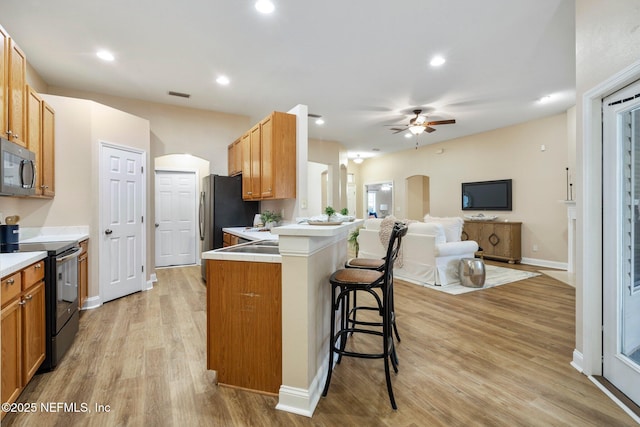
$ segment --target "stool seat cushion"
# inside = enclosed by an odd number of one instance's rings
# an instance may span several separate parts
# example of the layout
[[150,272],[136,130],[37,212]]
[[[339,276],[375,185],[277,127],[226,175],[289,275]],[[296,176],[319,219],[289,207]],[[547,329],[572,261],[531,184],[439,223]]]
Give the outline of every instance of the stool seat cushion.
[[369,285],[381,279],[384,273],[375,270],[357,269],[341,269],[334,272],[330,278],[330,282],[345,285]]
[[347,267],[363,268],[372,269],[382,268],[385,262],[384,259],[366,258],[353,258],[348,260],[346,264]]

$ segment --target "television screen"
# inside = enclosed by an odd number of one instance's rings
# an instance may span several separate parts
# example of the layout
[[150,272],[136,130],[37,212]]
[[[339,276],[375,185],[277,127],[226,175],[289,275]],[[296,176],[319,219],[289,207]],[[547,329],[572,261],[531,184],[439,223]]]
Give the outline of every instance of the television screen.
[[512,179],[502,180],[462,183],[462,210],[503,210],[508,211],[512,210]]

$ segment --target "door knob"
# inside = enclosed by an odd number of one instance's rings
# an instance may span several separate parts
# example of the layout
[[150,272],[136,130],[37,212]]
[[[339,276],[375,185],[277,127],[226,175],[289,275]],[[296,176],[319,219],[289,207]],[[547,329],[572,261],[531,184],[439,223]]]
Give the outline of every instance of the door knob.
[[159,226],[159,224],[157,223],[155,223],[155,227],[158,228]]
[[106,235],[108,235],[112,234],[113,231],[110,229],[106,229],[105,232]]

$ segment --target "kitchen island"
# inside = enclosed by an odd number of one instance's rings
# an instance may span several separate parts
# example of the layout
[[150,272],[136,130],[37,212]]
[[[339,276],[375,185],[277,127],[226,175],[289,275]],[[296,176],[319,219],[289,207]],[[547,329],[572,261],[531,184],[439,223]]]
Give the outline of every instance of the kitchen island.
[[[276,408],[308,416],[312,415],[320,397],[329,361],[328,344],[330,328],[330,289],[328,280],[333,271],[343,266],[347,256],[347,239],[350,231],[363,223],[362,219],[352,222],[331,226],[315,226],[304,224],[288,225],[272,229],[272,234],[278,235],[280,255],[227,252],[223,249],[203,253],[202,257],[207,263],[211,280],[207,282],[212,286],[225,281],[215,271],[214,261],[252,262],[274,263],[279,258],[281,271],[280,293],[281,317],[280,345],[275,340],[273,345],[281,347],[281,383],[278,390],[279,402]],[[211,325],[211,333],[221,332],[216,325]],[[264,278],[254,276],[253,281],[260,282]],[[263,365],[262,369],[271,369]]]

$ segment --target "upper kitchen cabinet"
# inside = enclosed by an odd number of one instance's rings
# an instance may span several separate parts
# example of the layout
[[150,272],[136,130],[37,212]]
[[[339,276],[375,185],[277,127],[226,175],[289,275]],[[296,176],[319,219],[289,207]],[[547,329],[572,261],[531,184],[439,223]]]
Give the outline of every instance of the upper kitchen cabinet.
[[234,176],[242,173],[242,155],[241,138],[238,139],[228,146],[228,176]]
[[42,196],[51,197],[55,195],[55,132],[55,111],[51,106],[42,100],[42,123],[41,152],[40,174],[42,182],[40,187],[42,191]]
[[253,127],[249,133],[248,142],[242,137],[243,177],[243,198],[262,200],[296,198],[296,116],[286,113],[274,112]]
[[25,118],[26,102],[26,57],[22,51],[9,36],[5,30],[0,27],[0,47],[2,51],[0,55],[0,129],[2,136],[27,148],[26,135],[26,122]]
[[31,87],[27,85],[27,109],[26,119],[27,125],[27,131],[26,135],[27,147],[30,151],[34,152],[36,157],[36,195],[44,197],[53,197],[55,193],[54,180],[54,127],[55,113],[53,109],[41,99],[37,92]]

